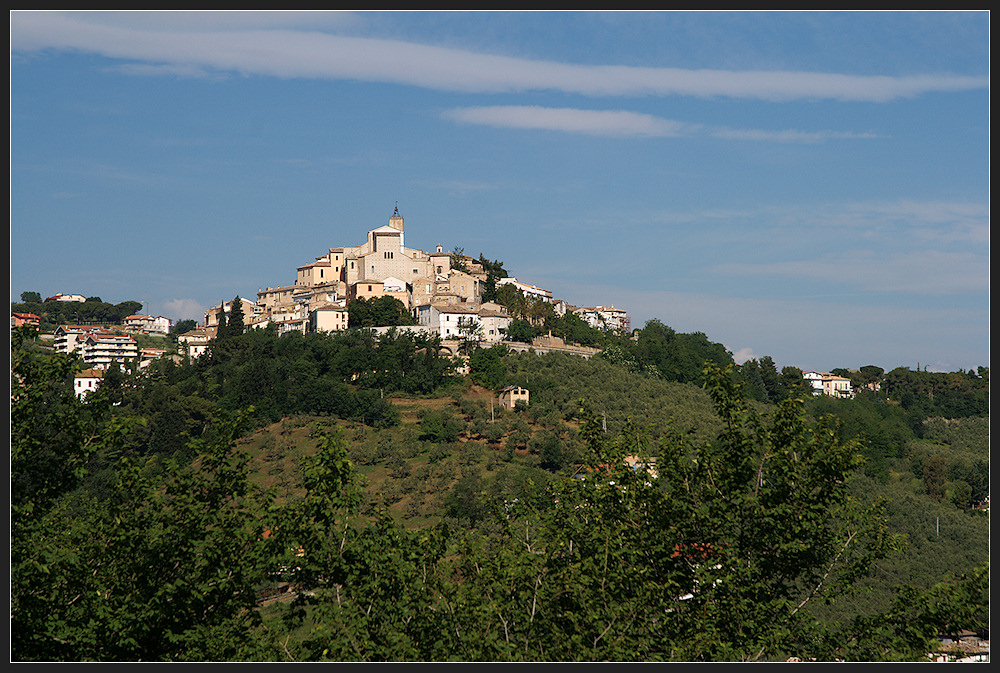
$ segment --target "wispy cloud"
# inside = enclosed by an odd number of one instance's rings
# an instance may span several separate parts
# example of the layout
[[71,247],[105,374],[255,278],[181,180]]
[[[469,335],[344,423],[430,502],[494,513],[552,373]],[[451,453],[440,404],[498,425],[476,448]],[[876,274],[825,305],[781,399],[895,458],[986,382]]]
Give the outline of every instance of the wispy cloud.
[[190,27],[202,18],[197,14],[159,17],[142,13],[69,13],[18,11],[11,15],[11,51],[22,54],[42,50],[74,50],[161,66],[149,73],[192,73],[218,71],[289,78],[345,79],[396,83],[440,90],[488,93],[555,91],[592,96],[679,96],[741,98],[776,101],[823,100],[883,102],[930,93],[989,88],[989,77],[936,74],[895,77],[795,71],[739,71],[570,64],[486,54],[408,42],[343,36],[314,30],[288,28],[301,23],[301,16],[278,13],[270,23],[267,14],[206,15],[200,29]]
[[446,110],[442,117],[460,123],[506,128],[556,131],[606,137],[623,137],[658,138],[703,135],[722,139],[795,143],[814,143],[832,139],[875,138],[876,134],[827,131],[811,132],[796,130],[733,129],[667,119],[651,115],[620,110],[599,111],[570,108],[552,108],[536,106],[485,106]]

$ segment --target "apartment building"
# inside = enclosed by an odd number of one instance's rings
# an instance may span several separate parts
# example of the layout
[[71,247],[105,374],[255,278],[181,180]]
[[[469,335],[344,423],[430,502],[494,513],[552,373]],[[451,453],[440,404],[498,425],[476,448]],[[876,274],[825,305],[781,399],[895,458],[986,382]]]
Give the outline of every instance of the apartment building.
[[82,351],[83,359],[88,367],[98,369],[105,369],[113,363],[123,364],[137,359],[139,355],[137,343],[131,336],[99,333],[90,333],[84,338]]
[[53,348],[55,352],[62,353],[74,353],[82,350],[86,337],[91,334],[103,334],[112,335],[114,332],[103,327],[94,325],[61,325],[56,328],[53,338]]
[[123,326],[126,331],[142,332],[158,334],[164,335],[169,333],[171,325],[171,320],[163,316],[152,316],[137,314],[126,317],[123,321]]

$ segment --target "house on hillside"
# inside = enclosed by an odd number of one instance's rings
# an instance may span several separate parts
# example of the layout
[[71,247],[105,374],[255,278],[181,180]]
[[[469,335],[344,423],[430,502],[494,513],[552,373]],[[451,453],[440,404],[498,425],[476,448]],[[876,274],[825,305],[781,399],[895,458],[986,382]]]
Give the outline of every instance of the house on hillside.
[[497,280],[497,286],[510,285],[517,289],[526,297],[533,297],[551,303],[553,300],[553,293],[549,290],[544,289],[533,285],[521,282],[513,277],[505,277]]
[[819,372],[807,370],[803,370],[802,375],[805,380],[811,385],[813,395],[825,395],[838,398],[850,398],[854,396],[854,391],[850,379],[827,372]]
[[530,394],[528,389],[515,385],[511,385],[502,389],[497,392],[500,405],[509,410],[513,410],[518,402],[522,402],[526,405],[529,404],[529,400]]
[[45,301],[75,302],[79,303],[83,303],[87,300],[84,296],[77,294],[67,294],[59,293],[46,299]]
[[621,309],[618,309],[613,306],[580,307],[573,312],[578,315],[591,327],[605,331],[614,330],[628,332],[630,322],[627,312]]
[[186,356],[193,360],[207,351],[209,343],[215,336],[217,332],[217,326],[210,327],[198,327],[182,334],[178,335],[177,339],[178,345],[178,351],[182,356]]
[[481,324],[477,305],[443,303],[439,304],[435,303],[416,307],[414,313],[419,325],[435,328],[442,339],[461,339],[468,335],[468,329],[474,329]]
[[39,328],[41,317],[35,314],[31,313],[11,312],[11,327],[12,329],[26,325]]
[[88,394],[95,391],[99,387],[104,375],[104,370],[93,368],[89,368],[76,373],[74,379],[74,391],[78,399],[84,400]]
[[345,303],[327,303],[314,307],[309,313],[309,324],[308,331],[313,332],[327,332],[340,331],[348,329],[349,313]]

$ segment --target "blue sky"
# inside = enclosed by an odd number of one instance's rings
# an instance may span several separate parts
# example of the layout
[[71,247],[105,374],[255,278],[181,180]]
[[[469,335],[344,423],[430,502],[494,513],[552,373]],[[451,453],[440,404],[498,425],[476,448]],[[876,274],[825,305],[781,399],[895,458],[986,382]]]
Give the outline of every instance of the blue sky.
[[199,319],[211,304],[295,281],[295,269],[333,247],[359,244],[399,206],[410,247],[456,249],[502,261],[509,274],[580,306],[612,305],[629,311],[634,328],[656,318],[680,332],[703,332],[742,359],[770,355],[777,364],[817,370],[867,365],[951,371],[989,365],[989,12],[93,12],[77,13],[11,12],[11,299],[27,290],[142,301],[150,314]]

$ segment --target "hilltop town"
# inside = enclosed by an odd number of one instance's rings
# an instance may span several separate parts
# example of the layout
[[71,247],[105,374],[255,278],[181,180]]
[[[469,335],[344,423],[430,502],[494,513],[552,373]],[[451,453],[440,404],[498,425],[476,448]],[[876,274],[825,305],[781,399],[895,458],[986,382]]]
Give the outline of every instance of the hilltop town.
[[[432,252],[405,246],[404,220],[396,207],[387,224],[367,231],[367,241],[357,246],[333,247],[295,270],[295,283],[260,289],[255,300],[239,299],[246,327],[261,328],[274,324],[279,334],[291,332],[328,332],[348,329],[351,301],[396,298],[413,319],[411,329],[441,336],[446,354],[456,354],[456,344],[470,339],[487,346],[503,340],[514,317],[505,305],[487,299],[487,287],[493,281],[498,286],[509,285],[531,301],[548,303],[558,316],[572,311],[593,328],[628,332],[630,320],[626,311],[610,306],[577,307],[553,296],[553,292],[505,275],[494,279],[481,261],[457,252],[445,252],[441,244]],[[203,325],[178,339],[194,357],[204,350],[221,320],[227,320],[232,308],[232,300],[212,307],[205,314]],[[596,350],[577,347],[546,336],[536,344],[539,348],[569,350],[588,357]]]

